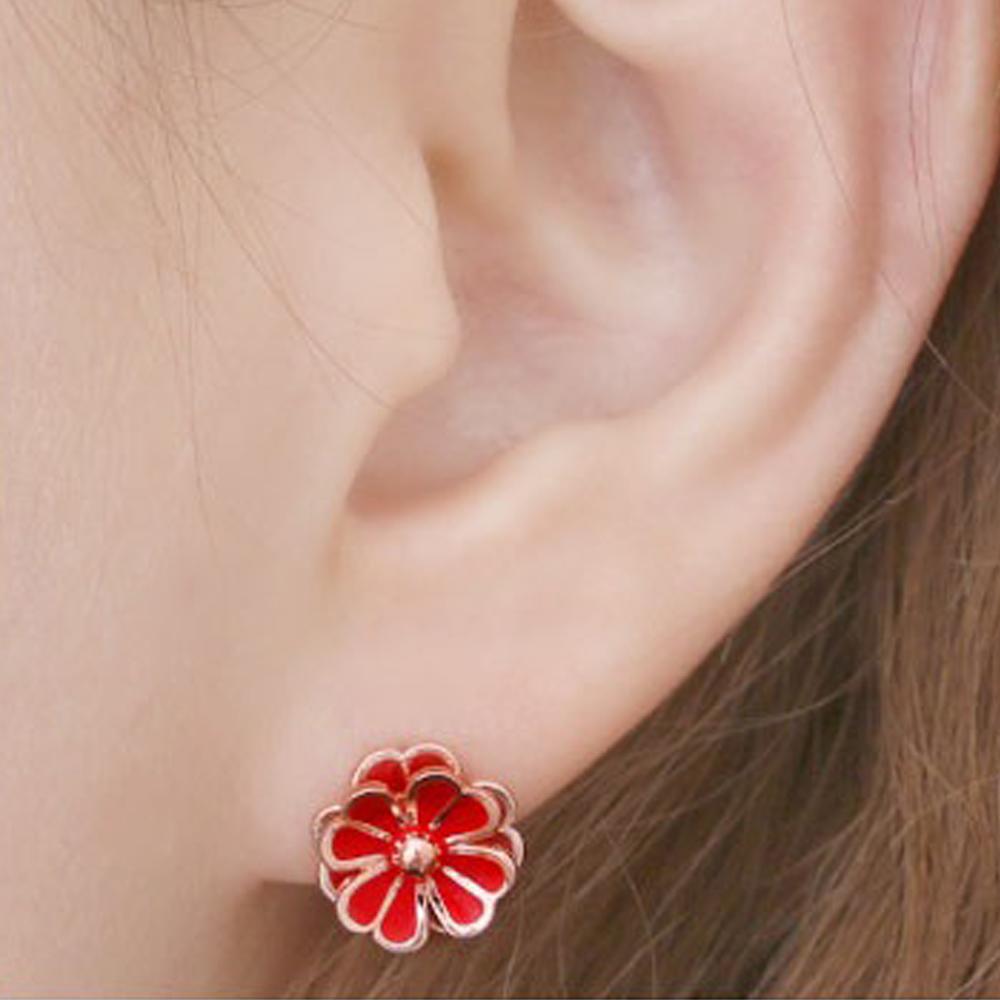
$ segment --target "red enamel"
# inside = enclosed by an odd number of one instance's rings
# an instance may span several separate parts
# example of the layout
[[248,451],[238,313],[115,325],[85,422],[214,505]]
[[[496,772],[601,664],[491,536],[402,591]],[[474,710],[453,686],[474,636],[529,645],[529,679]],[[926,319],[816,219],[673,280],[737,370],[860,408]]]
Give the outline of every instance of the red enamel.
[[425,826],[433,822],[460,795],[455,780],[444,776],[434,776],[422,780],[414,786],[411,795],[416,808],[418,825]]
[[433,767],[446,769],[453,773],[454,769],[452,762],[442,753],[428,749],[417,753],[408,758],[408,766],[410,775],[412,776],[427,768]]
[[510,836],[504,830],[499,830],[488,837],[476,841],[476,845],[502,850],[516,865],[518,860],[518,853],[513,844]]
[[330,845],[330,852],[334,859],[344,862],[372,855],[387,855],[391,848],[391,844],[364,831],[350,826],[342,826],[333,832]]
[[387,941],[398,944],[410,941],[416,936],[419,927],[417,889],[419,882],[417,878],[404,874],[402,883],[384,916],[380,925],[382,935]]
[[402,792],[406,784],[407,776],[401,761],[390,758],[377,761],[362,771],[358,777],[359,783],[363,781],[372,781],[379,782],[394,794]]
[[451,853],[445,861],[445,865],[459,874],[467,877],[487,891],[493,893],[499,893],[506,887],[508,878],[507,872],[501,863],[495,859],[484,855],[466,855]]
[[489,795],[497,805],[500,819],[499,825],[502,825],[511,818],[510,814],[513,807],[510,799],[494,787],[488,784],[482,786],[478,786],[480,791]]
[[347,904],[348,915],[358,924],[368,928],[374,924],[388,893],[397,879],[402,877],[395,868],[389,868],[359,885],[351,894]]
[[386,793],[379,791],[371,791],[356,795],[350,802],[346,811],[347,816],[354,821],[361,822],[380,829],[394,835],[399,832],[399,822],[392,808],[391,800]]
[[[505,787],[490,781],[467,782],[456,759],[434,743],[421,743],[404,750],[388,749],[373,752],[359,766],[352,780],[352,793],[343,805],[322,808],[313,821],[313,832],[320,859],[320,888],[334,902],[341,921],[350,931],[374,933],[375,940],[391,951],[412,951],[422,946],[431,931],[465,937],[481,932],[489,921],[495,901],[510,888],[523,857],[523,845],[513,825],[516,805]],[[429,841],[433,850],[406,839],[410,835]]]
[[439,870],[432,877],[436,885],[439,897],[452,922],[458,925],[467,926],[475,923],[484,913],[485,905],[480,899]]
[[330,883],[335,889],[339,890],[347,880],[352,878],[357,874],[357,870],[353,871],[336,871],[328,869],[327,874]]
[[441,818],[437,827],[440,834],[444,837],[482,832],[489,830],[495,820],[483,800],[473,794],[464,794],[455,802]]

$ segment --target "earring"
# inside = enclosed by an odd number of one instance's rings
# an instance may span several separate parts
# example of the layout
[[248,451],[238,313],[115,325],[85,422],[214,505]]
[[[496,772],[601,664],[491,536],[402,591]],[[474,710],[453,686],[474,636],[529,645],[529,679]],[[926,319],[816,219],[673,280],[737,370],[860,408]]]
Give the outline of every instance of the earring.
[[513,826],[516,805],[509,790],[492,781],[466,782],[456,757],[442,746],[424,742],[406,750],[382,749],[367,756],[355,770],[346,803],[322,808],[313,821],[313,836],[319,859],[319,886],[334,904],[340,921],[349,932],[371,933],[378,944],[391,952],[412,952],[424,946],[431,930],[463,939],[483,932],[493,920],[496,903],[512,886],[524,856],[523,839]]

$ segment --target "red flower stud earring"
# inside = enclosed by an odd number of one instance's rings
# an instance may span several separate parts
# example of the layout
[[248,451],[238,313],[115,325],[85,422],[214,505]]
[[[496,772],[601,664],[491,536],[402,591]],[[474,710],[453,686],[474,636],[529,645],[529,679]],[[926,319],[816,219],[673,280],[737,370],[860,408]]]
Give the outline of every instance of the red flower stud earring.
[[319,885],[335,905],[341,924],[354,933],[371,933],[378,944],[392,952],[411,952],[423,947],[431,930],[461,938],[481,934],[492,921],[497,900],[511,888],[524,854],[522,838],[514,828],[515,806],[511,793],[501,785],[486,781],[466,782],[455,756],[441,746],[424,743],[404,751],[378,750],[364,759],[354,773],[347,802],[323,809],[314,819],[313,832],[319,858]]

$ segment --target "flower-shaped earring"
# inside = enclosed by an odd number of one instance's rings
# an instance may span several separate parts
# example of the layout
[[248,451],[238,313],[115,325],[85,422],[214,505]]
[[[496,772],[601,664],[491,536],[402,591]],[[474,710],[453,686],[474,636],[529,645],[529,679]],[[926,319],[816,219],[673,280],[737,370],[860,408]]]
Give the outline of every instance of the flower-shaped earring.
[[347,803],[324,808],[314,819],[313,833],[319,856],[319,885],[335,904],[340,921],[350,932],[370,933],[381,946],[393,952],[415,951],[424,945],[431,929],[456,937],[471,937],[484,931],[493,918],[496,901],[511,888],[524,854],[522,839],[513,826],[515,807],[512,795],[500,784],[484,781],[466,783],[455,756],[439,745],[424,743],[404,751],[378,750],[364,759],[354,773]]

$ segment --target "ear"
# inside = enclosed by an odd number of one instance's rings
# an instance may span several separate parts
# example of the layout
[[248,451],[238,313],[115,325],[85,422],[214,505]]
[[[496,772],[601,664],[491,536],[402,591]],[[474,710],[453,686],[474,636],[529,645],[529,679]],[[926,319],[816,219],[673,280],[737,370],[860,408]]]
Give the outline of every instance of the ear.
[[[335,776],[373,747],[433,738],[457,748],[473,771],[509,782],[529,810],[563,785],[666,697],[755,602],[796,552],[865,453],[909,370],[987,191],[997,158],[998,14],[994,0],[824,0],[808,4],[698,0],[564,0],[559,6],[513,5],[436,4],[408,58],[407,112],[436,186],[440,239],[465,337],[448,375],[392,414],[361,467],[333,561],[329,625],[300,674],[301,702],[277,766],[284,826],[302,830]],[[287,877],[310,876],[298,842],[275,835],[275,871]],[[441,10],[464,21],[462,30],[439,30]]]

